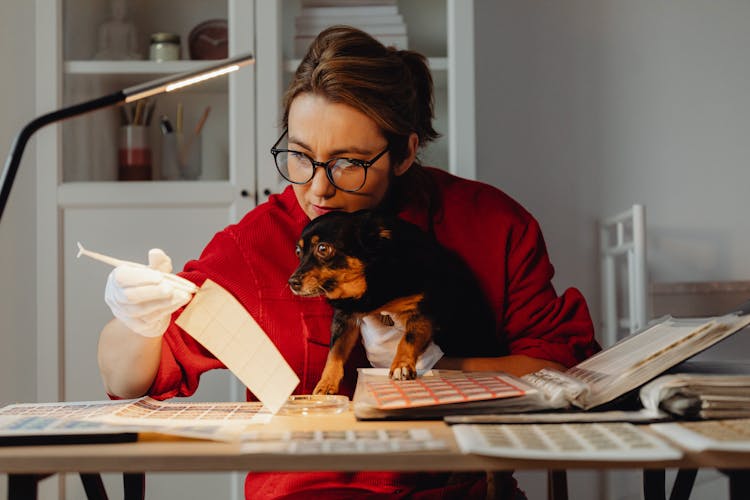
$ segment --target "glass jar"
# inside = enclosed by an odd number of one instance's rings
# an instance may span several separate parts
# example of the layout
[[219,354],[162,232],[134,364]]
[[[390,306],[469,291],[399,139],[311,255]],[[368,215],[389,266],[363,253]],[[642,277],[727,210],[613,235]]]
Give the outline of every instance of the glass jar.
[[172,33],[167,33],[159,32],[151,35],[150,40],[149,58],[154,61],[159,62],[176,60],[180,60],[180,39],[179,35]]
[[118,179],[122,181],[146,181],[152,179],[151,147],[149,143],[148,130],[145,126],[137,125],[127,125],[120,128],[120,141],[118,151],[119,166],[118,171]]

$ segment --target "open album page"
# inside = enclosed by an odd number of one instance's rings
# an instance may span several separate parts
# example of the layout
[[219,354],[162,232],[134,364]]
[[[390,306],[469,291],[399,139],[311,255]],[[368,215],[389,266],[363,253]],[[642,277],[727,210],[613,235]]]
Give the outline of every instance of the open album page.
[[586,384],[590,389],[571,402],[585,410],[607,402],[636,388],[691,356],[700,352],[746,326],[750,323],[750,315],[729,315],[707,319],[685,318],[680,319],[668,317],[625,338],[613,346],[591,357],[565,372],[567,376],[572,377]]

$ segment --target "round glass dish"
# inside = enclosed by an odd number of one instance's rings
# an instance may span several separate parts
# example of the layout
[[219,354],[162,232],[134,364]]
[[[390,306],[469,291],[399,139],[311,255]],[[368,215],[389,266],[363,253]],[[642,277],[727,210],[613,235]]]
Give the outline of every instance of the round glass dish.
[[328,415],[341,413],[348,409],[349,403],[348,397],[339,395],[292,395],[277,413],[280,415]]

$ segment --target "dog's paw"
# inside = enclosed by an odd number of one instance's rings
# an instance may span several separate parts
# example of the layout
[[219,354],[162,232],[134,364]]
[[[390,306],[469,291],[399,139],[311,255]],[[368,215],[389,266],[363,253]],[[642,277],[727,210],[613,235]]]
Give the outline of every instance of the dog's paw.
[[391,367],[389,375],[391,379],[398,380],[410,380],[415,379],[417,375],[415,363],[406,361],[402,362],[394,362]]
[[338,393],[339,386],[339,382],[334,380],[324,378],[319,381],[314,390],[312,394],[319,395],[334,395]]

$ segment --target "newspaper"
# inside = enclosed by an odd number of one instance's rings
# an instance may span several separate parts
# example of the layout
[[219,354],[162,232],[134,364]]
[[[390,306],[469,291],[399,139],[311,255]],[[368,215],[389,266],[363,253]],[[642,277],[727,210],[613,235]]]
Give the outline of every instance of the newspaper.
[[740,418],[750,417],[750,375],[689,374],[677,373],[659,377],[641,388],[639,396],[645,408],[663,410],[680,417],[693,419]]
[[668,316],[654,322],[642,330],[634,333],[568,370],[563,374],[547,369],[522,377],[527,382],[536,386],[545,386],[548,393],[554,390],[564,393],[572,405],[585,410],[607,403],[637,388],[681,362],[713,345],[750,324],[750,315],[741,312],[710,318],[676,318]]
[[228,441],[237,441],[248,424],[268,422],[273,415],[259,403],[222,402],[218,403],[198,403],[192,402],[158,401],[149,397],[135,399],[114,401],[94,401],[12,404],[0,408],[0,444],[4,445],[134,441],[140,433],[153,433],[195,438]]

